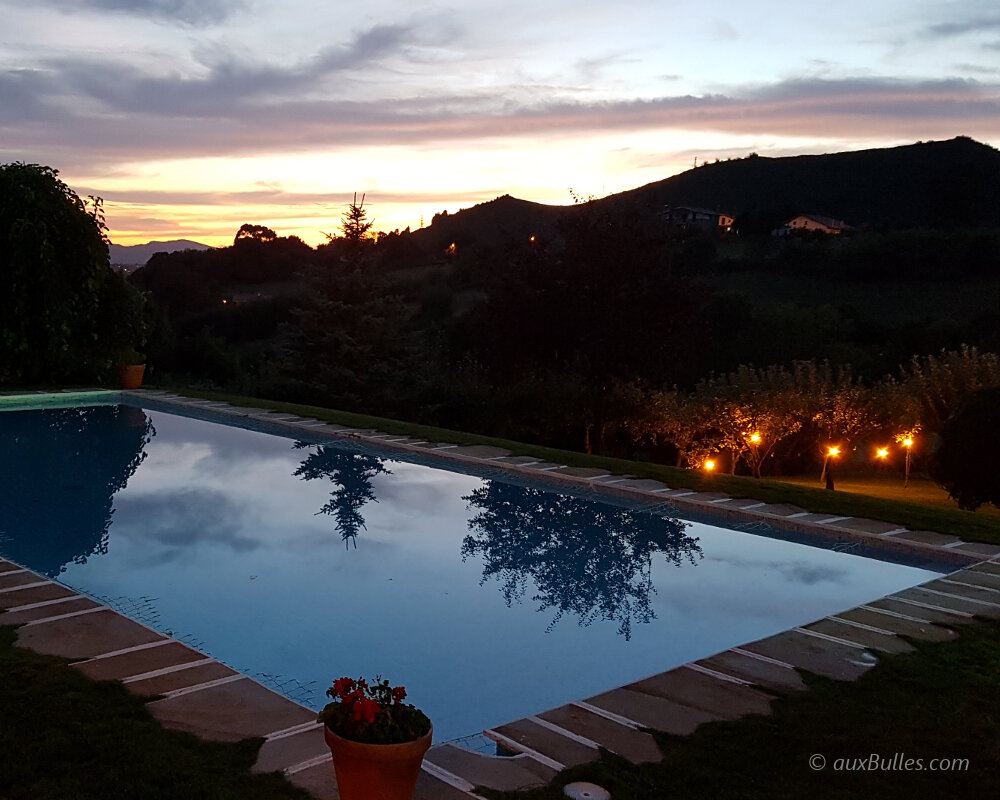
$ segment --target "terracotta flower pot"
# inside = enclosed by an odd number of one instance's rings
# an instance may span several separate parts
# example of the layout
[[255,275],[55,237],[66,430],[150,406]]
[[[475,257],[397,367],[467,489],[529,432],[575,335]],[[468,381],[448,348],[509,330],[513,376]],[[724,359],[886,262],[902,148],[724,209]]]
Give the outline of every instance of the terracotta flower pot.
[[341,800],[412,800],[423,757],[431,744],[433,729],[418,740],[396,744],[375,744],[361,743],[342,738],[324,726],[325,739],[331,751]]
[[145,364],[121,364],[117,366],[120,388],[125,389],[136,389],[141,386],[144,374]]

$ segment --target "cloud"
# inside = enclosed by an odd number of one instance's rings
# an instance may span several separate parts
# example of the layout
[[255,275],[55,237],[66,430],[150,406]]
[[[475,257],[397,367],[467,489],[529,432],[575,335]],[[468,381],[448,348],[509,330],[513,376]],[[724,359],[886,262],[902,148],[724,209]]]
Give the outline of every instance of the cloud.
[[714,94],[591,102],[544,95],[525,99],[521,87],[454,93],[423,88],[401,99],[353,95],[354,89],[341,79],[317,92],[321,78],[353,69],[362,52],[369,59],[398,52],[417,35],[405,26],[377,26],[355,36],[346,44],[285,67],[222,58],[201,77],[148,75],[112,62],[58,61],[41,70],[0,72],[0,97],[7,99],[0,116],[0,157],[23,150],[77,159],[82,151],[91,165],[131,159],[242,155],[260,152],[298,152],[361,146],[421,146],[460,141],[480,143],[508,138],[541,139],[588,134],[626,135],[643,131],[676,130],[755,135],[908,139],[947,138],[960,134],[989,139],[1000,136],[1000,83],[962,79],[906,80],[881,77],[796,79],[751,86],[733,86]]
[[1000,31],[1000,16],[974,18],[962,21],[938,23],[926,27],[926,34],[932,38],[948,38],[970,34],[977,34],[988,32]]
[[42,0],[42,3],[62,10],[79,10],[80,8],[123,13],[139,17],[175,21],[186,25],[195,26],[221,23],[247,6],[244,0]]

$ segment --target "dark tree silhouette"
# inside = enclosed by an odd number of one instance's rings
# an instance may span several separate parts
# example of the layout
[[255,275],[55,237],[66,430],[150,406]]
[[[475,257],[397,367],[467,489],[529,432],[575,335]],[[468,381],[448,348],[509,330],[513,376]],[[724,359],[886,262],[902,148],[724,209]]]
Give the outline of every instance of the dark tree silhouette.
[[277,239],[277,235],[274,230],[262,225],[255,225],[247,223],[241,226],[237,232],[234,239],[234,245],[238,245],[242,240],[248,240],[262,242],[271,242]]
[[651,574],[654,553],[663,553],[664,561],[679,566],[686,560],[693,565],[702,552],[695,539],[684,534],[687,523],[641,511],[494,481],[489,481],[464,499],[480,512],[469,523],[470,533],[463,539],[462,559],[480,555],[484,562],[482,583],[497,576],[506,604],[520,603],[526,592],[529,577],[538,589],[531,599],[539,603],[539,612],[554,606],[557,610],[548,631],[568,612],[576,613],[580,625],[587,626],[597,619],[618,621],[618,633],[630,640],[633,620],[644,624],[655,618],[649,596],[655,592]]
[[931,458],[930,471],[933,478],[948,491],[962,509],[973,511],[985,502],[1000,507],[1000,472],[996,469],[994,459],[1000,450],[1000,387],[976,391],[944,424],[939,436],[938,445]]
[[13,384],[91,382],[110,376],[119,351],[129,347],[140,348],[144,345],[143,297],[111,269],[102,206],[99,198],[84,200],[59,179],[56,169],[32,164],[0,164],[0,382]]
[[[380,474],[392,474],[385,467],[382,459],[373,455],[341,449],[328,445],[319,445],[301,464],[293,474],[305,480],[328,478],[337,486],[331,493],[330,500],[317,512],[335,517],[337,527],[347,548],[351,542],[357,548],[356,537],[360,530],[367,528],[361,510],[368,502],[378,502],[370,480]],[[299,441],[294,448],[301,449],[313,446]]]
[[141,409],[129,406],[100,406],[26,412],[11,411],[0,414],[0,553],[51,578],[63,571],[68,563],[85,563],[90,556],[107,553],[114,494],[124,488],[146,456],[145,446],[156,433],[150,420]]

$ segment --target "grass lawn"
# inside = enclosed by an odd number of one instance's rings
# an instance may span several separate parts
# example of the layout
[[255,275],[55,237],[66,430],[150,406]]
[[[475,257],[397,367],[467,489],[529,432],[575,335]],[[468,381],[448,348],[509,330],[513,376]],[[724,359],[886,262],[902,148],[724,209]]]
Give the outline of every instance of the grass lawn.
[[252,775],[249,771],[255,761],[261,740],[246,740],[236,744],[204,742],[191,734],[167,731],[152,718],[141,699],[129,694],[119,682],[92,682],[58,658],[40,655],[14,646],[15,628],[0,625],[0,797],[4,800],[225,800],[305,800],[310,797],[276,774]]
[[[738,799],[806,798],[908,800],[931,797],[964,800],[995,796],[1000,782],[1000,622],[964,626],[959,640],[936,644],[916,643],[916,654],[887,657],[855,683],[841,683],[807,675],[810,691],[776,700],[772,715],[705,724],[689,737],[656,734],[665,758],[660,763],[636,766],[605,752],[599,762],[565,771],[550,788],[527,793],[480,792],[494,799],[554,800],[563,797],[561,786],[573,781],[591,781],[609,790],[614,800],[650,800],[691,798]],[[932,759],[959,759],[944,770],[932,770]],[[826,761],[823,769],[812,769],[809,760],[819,755]],[[905,763],[911,758],[910,770],[882,768]]]

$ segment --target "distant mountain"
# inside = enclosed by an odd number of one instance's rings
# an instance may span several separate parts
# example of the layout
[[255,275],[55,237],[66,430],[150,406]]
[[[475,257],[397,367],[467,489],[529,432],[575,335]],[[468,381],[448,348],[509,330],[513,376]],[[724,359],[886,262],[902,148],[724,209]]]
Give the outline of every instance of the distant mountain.
[[140,245],[126,246],[110,244],[110,260],[113,265],[126,266],[142,266],[157,252],[173,252],[187,250],[209,250],[213,247],[195,241],[180,239],[181,240],[155,241]]
[[550,233],[561,215],[579,213],[587,207],[636,218],[641,224],[654,224],[668,205],[706,208],[736,217],[739,230],[765,232],[799,214],[820,214],[846,221],[850,226],[877,229],[917,228],[1000,227],[1000,151],[964,136],[946,141],[923,142],[898,147],[809,156],[774,158],[756,156],[705,164],[672,177],[590,203],[567,206],[547,206],[506,196],[453,214],[435,216],[431,226],[414,234],[437,247],[473,241],[496,245],[507,238]]

